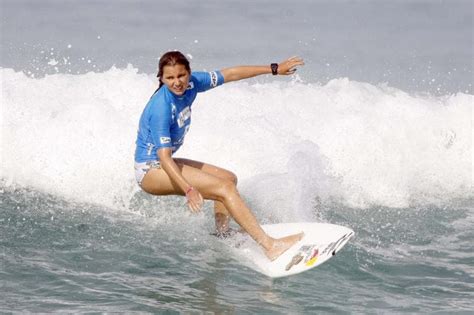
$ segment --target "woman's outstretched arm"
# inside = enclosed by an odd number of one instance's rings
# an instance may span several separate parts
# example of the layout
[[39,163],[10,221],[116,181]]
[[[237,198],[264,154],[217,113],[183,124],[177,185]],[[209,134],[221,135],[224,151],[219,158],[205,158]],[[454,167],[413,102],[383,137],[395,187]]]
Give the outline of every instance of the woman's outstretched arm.
[[[260,75],[267,74],[271,74],[272,70],[270,65],[263,66],[239,66],[228,68],[221,70],[221,72],[224,77],[224,82],[236,81],[253,77]],[[296,66],[304,65],[303,59],[298,57],[292,57],[278,64],[278,71],[277,71],[279,75],[289,75],[293,74],[296,70]]]

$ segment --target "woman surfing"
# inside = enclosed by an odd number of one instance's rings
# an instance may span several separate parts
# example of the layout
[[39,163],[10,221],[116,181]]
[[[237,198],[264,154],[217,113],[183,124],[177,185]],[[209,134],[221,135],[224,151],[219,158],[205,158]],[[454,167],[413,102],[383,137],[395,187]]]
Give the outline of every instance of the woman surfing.
[[276,239],[266,234],[251,211],[242,200],[236,187],[237,183],[236,175],[225,169],[202,162],[180,158],[174,158],[173,154],[180,148],[189,129],[191,121],[191,107],[198,93],[203,92],[226,83],[254,77],[265,74],[282,75],[291,75],[296,71],[296,67],[305,64],[300,57],[292,57],[282,62],[263,66],[238,66],[210,72],[191,72],[189,61],[183,54],[177,51],[166,52],[160,59],[158,72],[159,86],[145,107],[140,119],[135,152],[135,171],[137,182],[145,192],[155,195],[181,195],[186,197],[188,206],[192,212],[200,212],[204,199],[214,201],[216,231],[218,235],[225,235],[229,228],[230,216],[260,245],[268,258],[274,260],[302,238],[304,234],[300,233]]

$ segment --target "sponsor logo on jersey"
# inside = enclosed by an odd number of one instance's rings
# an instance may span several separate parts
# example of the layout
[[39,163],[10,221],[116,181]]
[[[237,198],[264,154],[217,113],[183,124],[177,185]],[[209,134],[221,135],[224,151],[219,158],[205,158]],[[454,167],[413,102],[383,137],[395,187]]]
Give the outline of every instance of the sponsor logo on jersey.
[[171,103],[172,116],[172,120],[174,120],[176,115],[177,109],[175,104],[173,103]]
[[151,143],[147,143],[147,154],[148,156],[151,155],[154,147],[155,146]]
[[171,138],[169,137],[160,137],[160,143],[163,144],[167,144],[171,142]]
[[212,87],[216,87],[218,82],[218,77],[216,72],[209,72],[210,77],[211,81],[210,86]]
[[190,90],[194,88],[194,82],[192,81],[190,81],[188,86],[187,89],[188,90]]
[[184,132],[181,138],[173,143],[176,145],[182,145],[184,141],[184,139],[189,130],[190,126],[191,125],[187,125],[185,128]]
[[191,110],[189,106],[186,106],[179,114],[177,120],[178,125],[181,129],[185,124],[185,123],[191,116]]

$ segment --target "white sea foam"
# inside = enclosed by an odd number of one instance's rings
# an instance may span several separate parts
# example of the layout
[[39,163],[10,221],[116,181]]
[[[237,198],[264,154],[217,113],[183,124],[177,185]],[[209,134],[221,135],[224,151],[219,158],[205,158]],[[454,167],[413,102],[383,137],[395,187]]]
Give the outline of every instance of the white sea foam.
[[[299,82],[278,82],[262,84],[233,83],[199,95],[193,107],[193,123],[185,144],[178,155],[223,166],[238,174],[242,193],[249,202],[260,208],[274,209],[281,220],[307,216],[305,210],[316,200],[334,200],[355,207],[377,206],[404,207],[414,203],[448,202],[452,199],[473,197],[472,124],[473,95],[460,93],[441,97],[410,95],[397,89],[343,79],[334,79],[324,86]],[[2,68],[2,146],[1,177],[6,185],[29,186],[69,198],[111,206],[126,205],[137,190],[133,174],[133,158],[136,130],[142,109],[155,88],[155,77],[142,74],[130,66],[125,69],[113,68],[105,72],[80,75],[57,74],[35,79],[9,69]]]

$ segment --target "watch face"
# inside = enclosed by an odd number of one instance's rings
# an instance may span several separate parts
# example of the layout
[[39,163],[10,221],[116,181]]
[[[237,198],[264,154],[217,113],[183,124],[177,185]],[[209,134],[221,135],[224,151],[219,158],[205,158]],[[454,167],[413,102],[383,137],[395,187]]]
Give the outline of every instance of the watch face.
[[272,63],[271,66],[272,74],[274,75],[278,74],[278,64],[274,63]]

